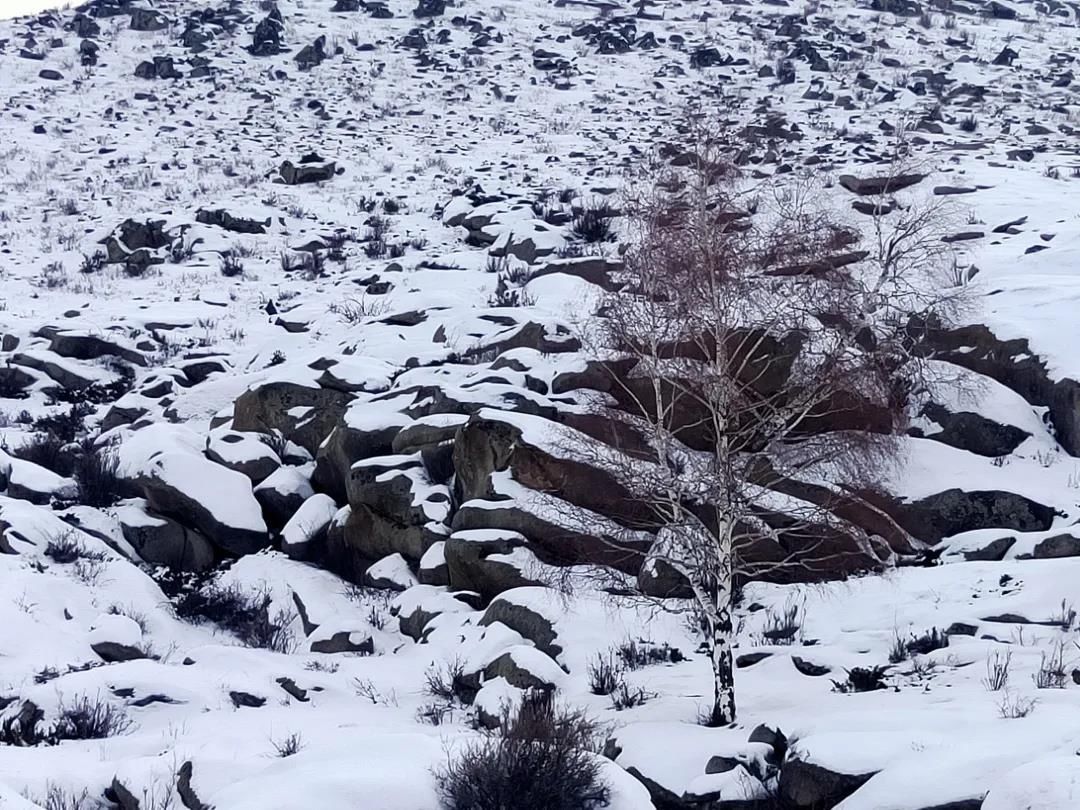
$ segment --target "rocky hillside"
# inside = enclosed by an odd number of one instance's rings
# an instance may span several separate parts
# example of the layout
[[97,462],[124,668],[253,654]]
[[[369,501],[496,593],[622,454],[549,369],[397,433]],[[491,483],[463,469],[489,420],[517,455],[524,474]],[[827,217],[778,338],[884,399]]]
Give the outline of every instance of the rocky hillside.
[[[0,809],[437,810],[440,766],[539,686],[603,724],[597,758],[615,810],[710,808],[714,810],[1069,810],[1080,806],[1080,637],[1072,604],[1080,597],[1080,363],[1074,350],[1080,252],[1080,117],[1074,77],[1080,4],[888,0],[866,2],[526,0],[94,0],[76,8],[0,22],[0,720]],[[605,386],[585,337],[602,295],[617,286],[628,229],[622,196],[647,162],[685,164],[687,108],[703,112],[739,136],[734,157],[749,178],[811,172],[854,228],[869,229],[896,206],[933,205],[954,258],[950,284],[969,293],[960,326],[933,334],[933,367],[947,383],[913,404],[911,426],[861,528],[887,541],[876,553],[840,534],[828,559],[746,584],[737,610],[740,723],[716,730],[695,723],[713,687],[697,626],[680,611],[681,582],[635,555],[612,557],[602,527],[636,524],[614,481],[573,450],[611,430],[590,404]],[[664,604],[601,592],[589,572],[596,563],[614,567],[625,585]],[[800,556],[796,541],[758,544],[747,552],[766,564]],[[899,141],[911,152],[901,185],[889,161]]]

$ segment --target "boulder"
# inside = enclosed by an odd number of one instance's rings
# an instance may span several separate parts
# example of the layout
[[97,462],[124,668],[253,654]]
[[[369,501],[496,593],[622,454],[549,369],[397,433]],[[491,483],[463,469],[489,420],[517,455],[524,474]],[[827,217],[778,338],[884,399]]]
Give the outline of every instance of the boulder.
[[500,530],[473,530],[456,532],[446,540],[443,550],[449,586],[455,590],[476,592],[487,602],[506,591],[519,587],[544,584],[537,580],[531,579],[523,569],[529,564],[537,565],[535,558],[527,549],[527,539],[516,532]]
[[281,543],[282,551],[291,558],[301,560],[315,559],[324,551],[322,547],[329,527],[338,510],[336,503],[329,496],[320,493],[312,495],[304,501],[281,531]]
[[169,518],[151,513],[143,501],[131,501],[118,508],[116,514],[124,538],[134,549],[143,560],[153,565],[160,565],[184,572],[200,572],[208,570],[214,565],[215,559],[214,549],[209,541],[199,533]]
[[987,491],[966,491],[955,488],[897,507],[897,521],[916,537],[926,542],[936,543],[944,537],[978,529],[998,529],[1025,532],[1050,530],[1056,513],[1052,507],[1038,503],[1018,494],[993,490]]
[[321,182],[332,180],[336,172],[336,164],[332,161],[325,161],[313,154],[305,156],[297,165],[287,160],[282,163],[279,170],[282,181],[288,185],[296,185]]
[[308,498],[315,494],[307,475],[296,467],[285,466],[279,468],[254,488],[254,494],[262,508],[268,524],[275,528],[283,527]]
[[507,592],[499,596],[489,604],[479,622],[480,626],[488,626],[496,622],[503,624],[533,643],[537,649],[556,660],[562,653],[562,646],[557,643],[558,635],[554,622],[540,613],[534,605],[522,604],[516,597],[533,595],[538,588],[524,588],[519,590]]
[[260,220],[236,216],[223,209],[199,209],[196,213],[196,221],[200,223],[215,226],[231,232],[256,235],[265,234],[271,223],[271,219]]
[[146,469],[138,474],[135,480],[153,511],[191,525],[216,546],[232,554],[240,555],[252,553],[265,546],[268,540],[267,530],[260,507],[253,494],[250,479],[193,453],[168,451],[152,457]]
[[872,777],[874,773],[856,774],[841,773],[797,758],[786,760],[781,769],[778,789],[781,799],[793,810],[818,810],[822,808],[832,808],[852,794]]
[[249,433],[225,429],[217,429],[207,439],[206,455],[209,459],[231,470],[239,472],[249,478],[253,484],[259,484],[282,466],[282,461],[276,452],[264,441],[260,438],[263,434]]
[[352,396],[341,392],[316,386],[283,381],[265,383],[248,390],[237,399],[234,406],[232,426],[234,430],[268,433],[274,430],[314,455],[323,441],[340,421]]

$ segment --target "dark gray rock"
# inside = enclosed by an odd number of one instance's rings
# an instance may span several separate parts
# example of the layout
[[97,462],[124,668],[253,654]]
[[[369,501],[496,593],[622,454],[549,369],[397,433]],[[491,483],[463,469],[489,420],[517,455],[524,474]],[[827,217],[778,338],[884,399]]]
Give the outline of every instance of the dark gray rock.
[[1080,537],[1070,534],[1062,534],[1044,539],[1035,545],[1031,556],[1036,559],[1045,559],[1080,556]]
[[314,455],[322,442],[340,421],[352,396],[339,391],[289,382],[269,382],[248,390],[237,399],[234,406],[233,428],[237,430],[267,433],[274,430],[280,431],[283,436]]
[[992,528],[1025,532],[1050,530],[1056,513],[1052,507],[1038,503],[1018,494],[999,491],[966,491],[959,489],[951,489],[908,504],[900,505],[897,520],[915,536],[927,542],[936,543],[944,537],[978,529]]
[[893,176],[888,176],[860,178],[850,175],[841,175],[838,180],[839,184],[848,191],[861,196],[880,195],[896,192],[917,184],[924,179],[925,175],[911,173],[913,174],[900,174]]
[[786,761],[781,768],[779,784],[779,793],[786,806],[796,810],[816,810],[833,807],[852,794],[872,777],[874,773],[854,774],[838,773],[800,759],[794,758]]
[[927,438],[980,455],[993,458],[1010,454],[1032,434],[1012,425],[1001,424],[975,413],[969,412],[954,413],[936,403],[928,403],[922,410],[922,414],[941,426],[941,431],[926,435]]
[[265,234],[271,223],[270,217],[262,221],[253,219],[234,216],[224,209],[199,209],[196,213],[196,221],[203,224],[216,226],[229,231],[237,233],[258,235]]
[[532,609],[515,603],[505,597],[497,597],[487,608],[478,623],[483,627],[499,621],[533,643],[541,651],[556,660],[562,652],[562,648],[557,642],[558,634],[551,620]]
[[120,511],[119,518],[123,537],[135,550],[143,560],[154,565],[163,565],[178,571],[195,572],[206,571],[214,565],[215,557],[213,547],[203,535],[169,518],[140,510],[135,513],[136,507]]
[[455,590],[478,592],[485,601],[489,601],[504,592],[517,587],[543,584],[529,579],[516,567],[505,562],[487,559],[493,555],[509,554],[516,548],[526,547],[527,542],[524,537],[513,532],[491,532],[477,531],[456,533],[446,540],[444,550],[450,587]]
[[981,548],[963,552],[963,555],[966,561],[999,561],[1003,559],[1008,551],[1016,542],[1016,537],[1002,537],[993,540]]

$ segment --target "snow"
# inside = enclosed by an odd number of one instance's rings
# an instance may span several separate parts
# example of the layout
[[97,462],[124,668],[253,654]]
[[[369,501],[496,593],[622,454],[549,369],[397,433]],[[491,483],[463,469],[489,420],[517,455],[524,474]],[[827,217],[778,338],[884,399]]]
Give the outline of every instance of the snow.
[[[110,362],[59,357],[37,333],[45,324],[104,337],[145,354],[131,393],[87,416],[88,429],[115,446],[122,477],[158,476],[199,502],[219,522],[289,548],[309,543],[313,533],[350,513],[309,483],[314,465],[294,445],[280,456],[253,437],[229,443],[234,400],[249,388],[272,380],[358,392],[343,420],[354,431],[461,426],[472,412],[521,428],[523,440],[559,458],[572,457],[581,436],[545,417],[584,408],[582,393],[550,394],[557,376],[585,370],[585,353],[559,351],[589,333],[602,290],[575,275],[532,273],[559,258],[571,229],[539,220],[532,204],[543,190],[561,215],[597,195],[619,204],[640,158],[671,142],[688,99],[744,125],[781,113],[800,138],[747,144],[748,176],[810,167],[831,184],[839,174],[873,175],[888,143],[879,126],[909,112],[914,124],[941,99],[911,90],[924,68],[986,89],[986,102],[943,104],[940,133],[912,129],[907,140],[930,176],[901,199],[920,202],[939,184],[977,189],[956,199],[955,228],[986,233],[960,245],[959,266],[977,265],[970,318],[1004,339],[1023,338],[1054,379],[1080,376],[1075,344],[1080,230],[1074,208],[1076,104],[1072,87],[1049,87],[1075,49],[1075,23],[1019,2],[1020,21],[935,13],[932,26],[846,3],[787,10],[768,2],[664,4],[662,19],[636,18],[639,32],[657,33],[660,48],[602,55],[572,32],[601,16],[588,4],[458,2],[429,30],[431,66],[397,44],[417,23],[406,0],[391,0],[392,20],[329,13],[330,1],[281,0],[290,52],[261,60],[242,50],[262,12],[249,0],[235,36],[219,34],[206,52],[214,79],[134,80],[141,60],[171,54],[186,75],[193,55],[177,44],[188,0],[154,2],[173,22],[166,32],[128,31],[128,15],[102,19],[100,64],[79,65],[79,36],[68,30],[7,21],[57,3],[0,0],[0,165],[1,332],[21,342],[4,357],[34,380],[26,398],[0,401],[1,466],[13,486],[0,500],[0,566],[0,700],[34,701],[53,719],[63,697],[97,696],[131,716],[132,730],[114,738],[31,748],[0,746],[0,809],[37,810],[51,782],[98,797],[116,776],[136,794],[166,788],[187,760],[201,801],[223,810],[303,807],[436,810],[435,769],[456,747],[479,738],[470,725],[477,708],[491,715],[521,694],[500,677],[483,682],[475,708],[457,704],[445,725],[419,723],[428,668],[456,661],[480,669],[502,655],[559,685],[559,699],[607,724],[623,753],[603,766],[615,810],[647,810],[655,805],[627,767],[674,792],[755,795],[752,768],[705,775],[705,763],[718,754],[761,765],[766,746],[746,742],[759,722],[784,730],[800,755],[828,767],[874,775],[839,810],[913,810],[986,796],[982,810],[1073,810],[1080,805],[1075,627],[1053,623],[1077,600],[1080,560],[1025,560],[1044,539],[1076,530],[1080,466],[1047,427],[1045,411],[1001,384],[951,367],[940,372],[956,379],[933,399],[1031,434],[1011,455],[995,460],[941,444],[926,418],[885,484],[909,503],[951,488],[1014,492],[1059,510],[1047,532],[986,529],[945,538],[942,564],[812,586],[749,584],[736,614],[737,652],[770,656],[736,672],[740,714],[735,728],[716,730],[695,725],[712,692],[709,664],[683,607],[602,595],[588,571],[554,572],[526,548],[485,558],[563,587],[516,589],[500,597],[551,620],[562,652],[557,662],[502,624],[482,626],[479,598],[415,581],[447,560],[437,541],[416,566],[393,554],[366,572],[406,590],[377,592],[275,551],[226,560],[216,582],[267,595],[294,642],[290,653],[242,647],[238,636],[212,624],[179,621],[169,595],[123,539],[118,526],[156,522],[137,499],[107,509],[63,508],[76,494],[74,481],[15,457],[29,420],[66,413],[50,374],[105,386],[119,379]],[[134,278],[117,266],[84,275],[79,266],[126,217],[153,217],[194,248]],[[627,685],[652,697],[623,712],[589,689],[588,666],[629,640],[671,644],[687,659],[623,672]],[[757,75],[789,41],[773,33],[785,13],[797,11],[831,67],[819,73],[797,58],[797,82],[780,86]],[[418,455],[356,460],[361,464],[406,463],[415,505],[438,533],[455,504],[452,482],[432,481]],[[496,495],[556,526],[596,531],[592,516],[568,515],[557,493],[532,492],[503,472],[493,478]],[[489,259],[530,239],[545,256],[530,267],[511,257],[530,305],[498,306]],[[277,166],[314,149],[344,172],[311,187],[276,184]],[[959,623],[976,628],[931,653],[888,665],[895,641]],[[282,268],[282,257],[338,231],[350,238],[320,274]],[[273,490],[305,501],[280,534],[271,537],[254,491]],[[199,208],[218,208],[271,223],[265,236],[237,234],[194,222]],[[834,690],[847,668],[885,665],[887,689],[853,695]],[[294,52],[328,30],[343,51],[306,74],[295,70]],[[795,603],[802,624],[792,646],[767,643],[767,621]],[[519,346],[491,362],[486,348],[519,337],[528,322],[542,326],[554,352]],[[401,257],[369,257],[364,240],[373,212],[383,217]],[[1038,689],[1032,676],[1060,644],[1070,676],[1063,689]],[[688,69],[687,51],[709,43],[748,61],[714,69]],[[102,665],[93,643],[146,644],[156,658]],[[228,463],[283,462],[260,486],[207,457],[207,442]],[[354,643],[372,638],[375,653],[311,653],[312,644],[341,633]],[[1005,535],[1018,538],[1001,562],[963,562],[963,555]],[[56,562],[45,553],[50,541],[71,534],[85,551],[77,562]],[[555,49],[573,68],[551,77],[520,55]],[[986,690],[987,663],[1011,653],[1006,691]],[[181,370],[211,356],[229,369],[195,385]],[[418,644],[398,626],[418,612],[434,615]],[[245,274],[227,279],[217,265],[224,250],[241,254]],[[1002,718],[1002,703],[1037,700],[1028,717]],[[803,97],[816,80],[852,105]],[[989,64],[1006,43],[1022,53],[1014,67]],[[296,755],[279,758],[274,745],[296,733],[303,743]],[[792,657],[830,668],[827,676],[803,676]],[[590,256],[618,259],[615,242],[587,246]],[[467,244],[464,222],[480,227],[490,246]],[[831,185],[826,201],[846,211],[852,199]],[[458,14],[494,35],[483,48]],[[476,529],[454,538],[490,540],[511,533]],[[260,708],[234,705],[232,691],[266,700]],[[291,416],[318,421],[325,413],[295,404]],[[8,497],[19,489],[41,494],[42,506]],[[469,501],[470,509],[505,509],[505,500]],[[308,691],[303,701],[283,691],[279,677]],[[980,128],[965,134],[956,122],[970,111]],[[1010,158],[1016,148],[1032,148],[1031,162]],[[62,81],[39,79],[42,68],[61,71]],[[852,57],[835,59],[825,37]],[[466,190],[496,201],[474,206]],[[1010,234],[992,229],[1026,217]]]

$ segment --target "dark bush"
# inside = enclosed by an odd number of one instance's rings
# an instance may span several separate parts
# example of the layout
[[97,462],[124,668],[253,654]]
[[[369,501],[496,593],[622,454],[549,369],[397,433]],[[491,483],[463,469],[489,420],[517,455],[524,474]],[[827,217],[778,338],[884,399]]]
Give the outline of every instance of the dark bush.
[[68,447],[69,443],[62,440],[52,433],[34,435],[30,440],[10,451],[15,457],[35,464],[63,476],[67,476],[71,474],[72,454]]
[[924,655],[936,650],[949,647],[949,636],[935,627],[928,632],[918,637],[913,636],[911,640],[906,643],[906,648],[909,653],[914,654],[920,654]]
[[620,711],[631,708],[643,705],[649,700],[656,696],[656,693],[649,692],[642,688],[632,688],[627,685],[625,681],[621,681],[618,686],[610,695],[613,707],[616,711]]
[[76,457],[73,466],[73,476],[78,484],[80,502],[86,505],[101,508],[112,506],[120,500],[135,494],[130,484],[118,474],[119,463],[115,452],[108,448],[97,447],[88,449]]
[[269,611],[272,600],[271,596],[265,589],[247,593],[238,585],[221,586],[213,583],[200,589],[184,593],[175,604],[176,615],[183,620],[194,622],[209,621],[235,634],[245,646],[287,653],[293,650],[295,640],[290,626],[294,617],[292,613],[282,610],[271,616]]
[[665,643],[660,645],[647,641],[640,641],[628,640],[618,647],[616,651],[618,656],[627,669],[636,670],[649,665],[672,663],[678,663],[686,659],[680,650]]
[[83,260],[80,265],[80,272],[84,274],[91,274],[99,272],[103,269],[108,258],[104,252],[98,251],[91,255],[84,255]]
[[102,739],[123,734],[130,730],[132,722],[123,709],[108,703],[99,697],[91,698],[84,695],[76,698],[70,703],[60,702],[56,722],[52,727],[42,728],[40,724],[45,713],[30,701],[24,702],[19,712],[5,719],[0,726],[0,745],[23,747],[41,745],[57,745],[64,741]]
[[847,670],[848,676],[845,681],[833,681],[835,691],[846,693],[859,693],[885,689],[884,677],[886,673],[886,668],[881,666],[875,666],[867,668],[857,667]]
[[616,212],[604,201],[589,204],[574,216],[572,227],[572,232],[574,236],[586,242],[591,243],[601,242],[610,240],[613,236],[611,221]]
[[64,443],[72,442],[86,431],[85,418],[94,413],[94,407],[84,399],[85,389],[78,392],[73,392],[72,396],[77,398],[66,412],[55,414],[37,419],[33,424],[36,430],[52,435]]
[[244,273],[244,267],[242,262],[238,256],[231,252],[226,252],[221,255],[220,271],[223,276],[230,278],[242,276]]
[[594,659],[587,666],[587,675],[590,691],[596,695],[612,695],[619,687],[622,682],[622,666],[616,662],[614,655],[598,653]]
[[606,806],[610,790],[602,779],[600,759],[593,753],[597,738],[597,728],[580,713],[554,709],[550,692],[535,691],[527,694],[516,716],[504,711],[498,730],[479,741],[467,746],[436,774],[443,807],[450,810],[589,810]]
[[71,705],[60,704],[58,721],[47,736],[47,741],[52,745],[64,740],[84,740],[101,739],[122,734],[131,729],[132,723],[122,708],[114,706],[99,698],[92,699],[86,696],[77,697]]
[[425,672],[425,694],[447,701],[451,701],[469,690],[475,692],[475,688],[468,687],[465,679],[464,664],[458,659],[454,659],[439,665],[432,664]]
[[59,564],[70,564],[80,560],[104,561],[108,557],[102,552],[89,551],[74,532],[69,531],[48,540],[44,553],[49,558]]

